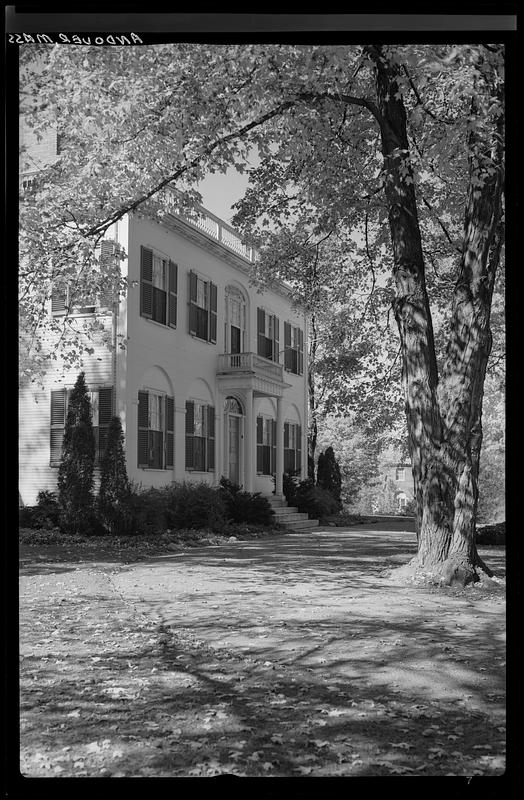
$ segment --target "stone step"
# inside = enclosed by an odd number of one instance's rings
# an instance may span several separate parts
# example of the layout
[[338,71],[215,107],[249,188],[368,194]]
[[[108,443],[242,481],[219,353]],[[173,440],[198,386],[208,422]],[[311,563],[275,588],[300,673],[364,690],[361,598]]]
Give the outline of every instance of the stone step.
[[279,524],[286,526],[291,522],[302,521],[308,521],[308,515],[300,512],[294,512],[296,513],[291,513],[279,515],[275,515],[274,520]]
[[286,507],[275,507],[274,506],[273,511],[276,516],[284,516],[291,513],[293,514],[298,512],[298,508],[296,507],[292,507],[288,506]]
[[286,523],[286,527],[294,532],[306,531],[312,528],[315,528],[319,526],[319,520],[314,520],[304,519],[306,520],[293,521],[289,523]]

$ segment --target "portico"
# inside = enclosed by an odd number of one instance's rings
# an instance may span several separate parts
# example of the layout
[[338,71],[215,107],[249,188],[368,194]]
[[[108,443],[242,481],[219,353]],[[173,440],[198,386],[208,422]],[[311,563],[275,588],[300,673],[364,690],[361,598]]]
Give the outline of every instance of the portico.
[[271,398],[276,406],[276,414],[273,422],[274,440],[270,444],[274,449],[274,473],[276,477],[275,493],[278,498],[283,494],[282,477],[284,469],[284,392],[291,385],[283,381],[283,366],[254,353],[236,353],[218,355],[217,375],[218,395],[217,399],[218,449],[217,467],[219,472],[248,491],[255,491],[255,479],[257,475],[257,426],[255,422],[258,403],[263,398]]

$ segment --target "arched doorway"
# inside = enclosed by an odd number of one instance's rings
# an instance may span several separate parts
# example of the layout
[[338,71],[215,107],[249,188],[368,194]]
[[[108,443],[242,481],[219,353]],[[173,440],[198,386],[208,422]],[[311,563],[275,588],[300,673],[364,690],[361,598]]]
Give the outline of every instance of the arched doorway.
[[224,409],[226,455],[225,473],[228,479],[234,483],[239,485],[243,484],[243,448],[240,446],[243,438],[243,421],[244,417],[242,407],[239,400],[229,395],[225,400]]

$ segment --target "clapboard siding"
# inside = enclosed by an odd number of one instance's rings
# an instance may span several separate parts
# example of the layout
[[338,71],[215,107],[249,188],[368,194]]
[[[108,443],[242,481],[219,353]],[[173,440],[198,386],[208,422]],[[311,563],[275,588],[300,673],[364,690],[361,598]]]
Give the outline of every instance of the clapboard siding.
[[[84,358],[83,368],[67,369],[57,360],[47,372],[43,388],[28,384],[19,390],[19,490],[24,504],[33,505],[40,490],[56,491],[57,468],[50,465],[50,395],[52,390],[63,387],[73,387],[80,370],[84,369],[87,387],[96,388],[103,384],[109,386],[113,384],[112,364],[112,354],[108,347],[99,339],[89,343],[95,349],[93,354]],[[109,318],[104,322],[109,331],[111,323]],[[52,346],[51,340],[47,346]]]

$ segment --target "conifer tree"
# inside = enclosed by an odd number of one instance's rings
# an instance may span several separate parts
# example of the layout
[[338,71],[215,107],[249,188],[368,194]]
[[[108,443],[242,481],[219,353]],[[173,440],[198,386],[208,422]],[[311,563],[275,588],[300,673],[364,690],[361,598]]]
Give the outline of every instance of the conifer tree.
[[89,526],[93,519],[93,479],[95,455],[95,443],[91,412],[91,405],[85,382],[85,376],[82,371],[78,377],[69,399],[63,442],[62,456],[58,473],[58,499],[61,511],[61,522],[63,529],[71,533],[88,532]]
[[130,495],[131,491],[126,468],[124,446],[124,437],[120,418],[114,415],[109,424],[107,443],[101,463],[101,477],[98,501],[98,509],[100,520],[106,529],[112,533],[121,533],[127,530],[129,517],[128,512]]
[[319,455],[317,471],[317,485],[331,493],[337,502],[341,503],[341,475],[338,462],[335,457],[333,448],[330,445],[325,451]]

